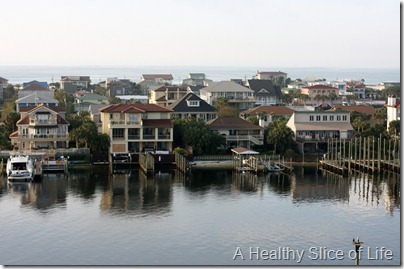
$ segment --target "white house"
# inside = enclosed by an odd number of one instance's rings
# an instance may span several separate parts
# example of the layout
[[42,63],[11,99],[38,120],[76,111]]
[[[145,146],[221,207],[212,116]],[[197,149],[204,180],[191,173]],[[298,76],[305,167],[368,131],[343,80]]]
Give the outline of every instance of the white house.
[[395,95],[392,95],[388,96],[388,99],[386,107],[387,107],[387,129],[389,129],[390,122],[397,120],[400,120],[400,100],[397,100],[397,98]]

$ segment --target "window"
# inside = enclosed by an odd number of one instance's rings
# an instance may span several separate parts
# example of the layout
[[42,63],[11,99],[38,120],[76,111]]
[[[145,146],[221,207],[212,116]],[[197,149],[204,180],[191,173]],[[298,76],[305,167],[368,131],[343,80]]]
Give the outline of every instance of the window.
[[195,107],[199,107],[199,101],[187,101],[189,107],[190,106]]
[[321,121],[321,116],[319,115],[316,116],[316,121]]
[[117,127],[116,129],[112,129],[112,135],[113,139],[120,138],[124,138],[124,129],[120,128],[118,129]]
[[323,115],[323,121],[327,121],[327,115]]
[[110,119],[113,119],[113,115],[114,114],[110,113]]
[[312,115],[309,116],[309,121],[314,121],[314,116]]
[[337,115],[337,121],[341,121],[341,115]]
[[138,116],[137,114],[129,114],[129,119],[130,123],[134,123],[137,122]]
[[334,116],[332,114],[330,117],[330,121],[334,121]]
[[343,121],[347,121],[347,115],[343,115],[342,117]]

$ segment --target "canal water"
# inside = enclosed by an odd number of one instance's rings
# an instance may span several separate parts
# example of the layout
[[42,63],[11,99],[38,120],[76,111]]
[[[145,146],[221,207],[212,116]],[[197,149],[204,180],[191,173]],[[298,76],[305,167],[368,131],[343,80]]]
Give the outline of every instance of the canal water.
[[0,263],[6,265],[242,265],[355,265],[355,253],[352,240],[357,237],[363,242],[359,264],[364,265],[401,265],[400,224],[400,175],[386,174],[374,176],[358,173],[346,178],[326,173],[317,173],[315,168],[296,167],[294,175],[272,174],[257,176],[249,174],[235,174],[230,171],[197,171],[189,179],[176,171],[163,171],[148,179],[138,170],[111,172],[108,167],[98,166],[93,168],[72,170],[67,174],[47,174],[40,183],[9,184],[5,178],[0,178]]

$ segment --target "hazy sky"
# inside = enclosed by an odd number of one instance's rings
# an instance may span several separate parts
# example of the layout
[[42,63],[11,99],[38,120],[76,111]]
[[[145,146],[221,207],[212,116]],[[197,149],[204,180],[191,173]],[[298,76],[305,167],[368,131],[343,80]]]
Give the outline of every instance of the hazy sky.
[[116,65],[139,66],[220,66],[249,67],[257,66],[302,67],[400,68],[400,1],[396,0],[183,0],[11,0],[2,2],[0,21],[0,65]]

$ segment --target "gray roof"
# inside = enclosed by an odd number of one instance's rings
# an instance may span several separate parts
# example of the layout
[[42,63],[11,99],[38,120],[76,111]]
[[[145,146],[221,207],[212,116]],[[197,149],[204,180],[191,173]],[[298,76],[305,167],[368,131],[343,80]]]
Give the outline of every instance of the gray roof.
[[16,103],[53,103],[58,104],[59,102],[59,101],[53,98],[49,98],[47,94],[43,94],[40,92],[36,92],[38,93],[33,93],[24,97],[21,98],[17,100],[16,99]]
[[[214,107],[210,105],[206,102],[193,93],[191,92],[189,93],[188,93],[183,97],[170,105],[166,108],[172,109],[175,112],[215,112],[215,111]],[[187,101],[190,101],[188,100],[199,101],[200,101],[200,106],[198,107],[191,107],[187,105]]]
[[100,113],[99,109],[109,106],[109,104],[91,104],[89,107],[89,112],[93,115],[99,115]]
[[255,79],[251,80],[248,80],[248,82],[250,89],[254,90],[255,94],[258,95],[276,96],[276,97],[280,98],[281,94],[281,90],[280,87],[274,86],[271,80],[260,80]]
[[221,81],[223,82],[219,82],[209,83],[209,86],[204,88],[200,89],[200,91],[215,92],[254,92],[254,91],[239,84],[235,82],[231,81]]

